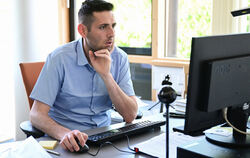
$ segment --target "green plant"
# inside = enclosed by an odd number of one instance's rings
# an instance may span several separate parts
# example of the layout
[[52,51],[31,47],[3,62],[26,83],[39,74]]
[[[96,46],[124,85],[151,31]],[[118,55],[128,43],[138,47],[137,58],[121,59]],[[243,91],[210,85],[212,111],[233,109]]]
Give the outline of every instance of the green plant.
[[177,56],[180,57],[188,58],[190,57],[191,45],[191,41],[192,37],[203,36],[210,35],[211,33],[211,24],[212,0],[179,0],[178,11],[178,25],[177,46]]
[[119,46],[140,47],[151,47],[151,0],[135,0],[131,1],[125,0],[108,0],[114,4],[114,11],[115,15],[119,15],[116,18],[117,22],[116,35],[116,44]]

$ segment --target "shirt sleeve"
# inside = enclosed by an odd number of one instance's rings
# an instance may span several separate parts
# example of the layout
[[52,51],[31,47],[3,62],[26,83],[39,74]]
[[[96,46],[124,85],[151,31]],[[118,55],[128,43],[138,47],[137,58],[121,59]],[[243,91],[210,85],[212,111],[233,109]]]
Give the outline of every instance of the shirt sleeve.
[[118,84],[121,89],[129,96],[135,96],[135,94],[132,81],[131,78],[129,63],[128,58],[126,55],[121,62],[121,68],[119,77],[119,81]]
[[60,64],[58,57],[53,57],[51,53],[48,57],[35,85],[31,93],[30,98],[34,100],[37,100],[46,104],[52,107],[56,99],[58,93],[61,87],[63,79],[63,67],[61,62]]

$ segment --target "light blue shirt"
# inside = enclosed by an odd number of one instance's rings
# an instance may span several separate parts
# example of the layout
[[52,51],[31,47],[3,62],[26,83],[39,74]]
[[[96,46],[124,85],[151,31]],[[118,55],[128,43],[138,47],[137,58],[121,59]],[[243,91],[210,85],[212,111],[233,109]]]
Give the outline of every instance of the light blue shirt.
[[[72,130],[77,129],[81,131],[92,128],[106,126],[110,124],[111,122],[110,114],[108,110],[112,108],[112,103],[105,85],[102,79],[99,75],[88,62],[83,51],[82,43],[82,39],[66,44],[58,48],[48,56],[45,64],[36,83],[30,96],[30,98],[34,99],[49,105],[50,107],[49,116],[58,123]],[[111,73],[114,79],[121,89],[129,96],[135,96],[131,79],[128,59],[126,53],[116,46],[114,50],[111,54]]]

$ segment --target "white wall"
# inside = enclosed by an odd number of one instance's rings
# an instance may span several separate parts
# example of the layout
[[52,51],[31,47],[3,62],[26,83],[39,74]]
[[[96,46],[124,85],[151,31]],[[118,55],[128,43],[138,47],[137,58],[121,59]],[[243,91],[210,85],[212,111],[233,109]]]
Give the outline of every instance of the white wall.
[[14,70],[14,76],[15,82],[14,86],[15,92],[15,119],[16,139],[19,140],[25,138],[25,136],[21,130],[20,131],[19,125],[21,122],[29,119],[29,109],[28,102],[23,84],[19,67],[19,63],[22,62],[45,61],[48,54],[52,51],[57,47],[59,43],[58,26],[58,4],[57,0],[13,0],[14,30],[14,44],[12,45],[14,48],[14,62],[13,66]]
[[13,21],[11,17],[13,16],[11,6],[12,6],[12,2],[8,1],[0,1],[0,18],[1,22],[0,29],[0,51],[1,49],[0,56],[0,71],[1,75],[0,80],[0,110],[0,136],[3,134],[9,137],[13,137],[14,133],[14,94],[14,89],[13,66],[13,45],[11,44],[13,39],[13,35],[14,35],[12,31],[14,27],[13,26]]

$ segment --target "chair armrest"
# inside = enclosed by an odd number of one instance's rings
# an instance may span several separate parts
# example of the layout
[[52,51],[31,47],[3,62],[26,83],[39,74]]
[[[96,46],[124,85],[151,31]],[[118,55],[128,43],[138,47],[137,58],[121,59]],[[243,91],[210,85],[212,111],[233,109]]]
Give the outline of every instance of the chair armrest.
[[20,126],[21,130],[25,133],[27,137],[32,136],[35,138],[38,138],[44,136],[44,133],[36,128],[32,126],[32,125],[30,121],[25,121],[21,123]]

